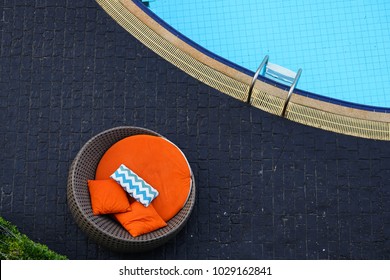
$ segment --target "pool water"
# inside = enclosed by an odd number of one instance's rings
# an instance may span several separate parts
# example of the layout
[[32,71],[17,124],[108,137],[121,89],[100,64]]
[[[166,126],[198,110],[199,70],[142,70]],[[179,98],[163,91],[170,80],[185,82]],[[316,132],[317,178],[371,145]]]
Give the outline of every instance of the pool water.
[[295,71],[303,69],[297,88],[325,96],[350,102],[373,106],[390,107],[390,0],[362,0],[278,0],[270,1],[248,0],[243,1],[235,0],[156,0],[149,3],[149,8],[157,15],[175,29],[200,45],[212,52],[252,71],[256,70],[265,55],[269,55],[271,62]]

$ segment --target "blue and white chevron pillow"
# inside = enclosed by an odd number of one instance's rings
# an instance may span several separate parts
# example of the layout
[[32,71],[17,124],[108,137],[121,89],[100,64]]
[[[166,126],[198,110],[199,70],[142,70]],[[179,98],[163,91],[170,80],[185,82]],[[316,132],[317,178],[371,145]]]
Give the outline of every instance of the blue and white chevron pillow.
[[123,164],[110,176],[110,177],[122,186],[123,189],[139,202],[143,204],[147,208],[151,202],[159,195],[158,191],[151,186],[135,173]]

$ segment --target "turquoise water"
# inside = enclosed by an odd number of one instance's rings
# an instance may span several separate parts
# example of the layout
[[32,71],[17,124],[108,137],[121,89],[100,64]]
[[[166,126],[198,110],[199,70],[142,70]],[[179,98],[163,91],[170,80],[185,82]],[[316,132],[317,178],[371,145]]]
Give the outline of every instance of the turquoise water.
[[250,0],[196,0],[156,0],[150,3],[150,9],[171,26],[203,47],[225,58],[250,70],[255,71],[265,55],[269,55],[271,62],[295,71],[302,67],[303,72],[298,84],[297,88],[330,97],[360,104],[384,107],[390,107],[390,1],[336,0],[319,1],[311,0],[278,0],[272,1]]

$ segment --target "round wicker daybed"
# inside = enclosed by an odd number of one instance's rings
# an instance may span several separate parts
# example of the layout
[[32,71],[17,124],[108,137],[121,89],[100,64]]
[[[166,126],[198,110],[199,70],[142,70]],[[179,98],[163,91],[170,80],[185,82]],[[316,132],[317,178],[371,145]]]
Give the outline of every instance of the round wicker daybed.
[[108,149],[121,140],[130,136],[139,135],[149,135],[163,137],[154,131],[137,127],[117,127],[102,132],[89,140],[80,150],[72,163],[68,177],[67,196],[69,208],[75,220],[80,227],[92,240],[101,245],[114,251],[123,252],[137,252],[150,250],[162,245],[177,234],[184,226],[188,219],[194,206],[196,193],[194,177],[191,170],[191,185],[188,197],[180,211],[167,222],[167,226],[152,232],[133,238],[125,228],[108,215],[94,215],[91,206],[90,194],[88,188],[87,182],[94,179],[99,162]]

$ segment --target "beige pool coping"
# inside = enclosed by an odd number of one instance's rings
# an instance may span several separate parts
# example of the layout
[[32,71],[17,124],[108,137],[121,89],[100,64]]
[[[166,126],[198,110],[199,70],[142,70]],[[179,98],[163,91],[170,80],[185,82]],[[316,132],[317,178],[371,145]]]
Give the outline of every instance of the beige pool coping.
[[[246,102],[252,77],[208,56],[187,43],[165,28],[145,12],[131,0],[96,0],[99,5],[119,24],[147,47],[188,74],[206,84],[240,101]],[[334,132],[360,137],[381,140],[390,140],[390,114],[359,109],[343,106],[295,94],[293,94],[286,109],[285,118],[302,124]],[[250,103],[253,106],[269,113],[281,116],[288,91],[258,80],[254,86]]]

